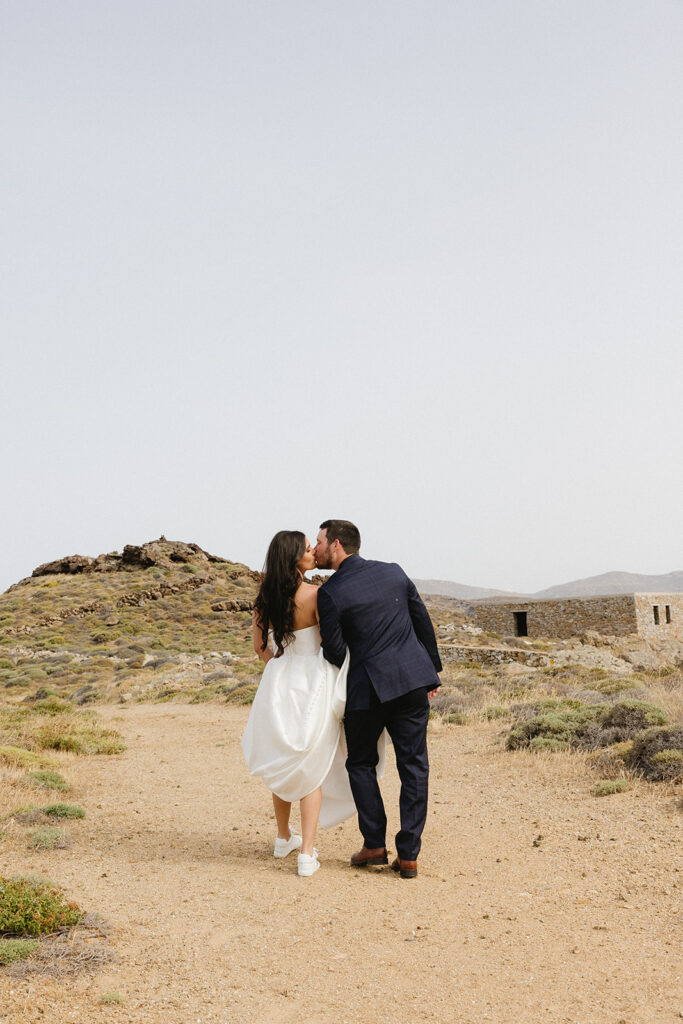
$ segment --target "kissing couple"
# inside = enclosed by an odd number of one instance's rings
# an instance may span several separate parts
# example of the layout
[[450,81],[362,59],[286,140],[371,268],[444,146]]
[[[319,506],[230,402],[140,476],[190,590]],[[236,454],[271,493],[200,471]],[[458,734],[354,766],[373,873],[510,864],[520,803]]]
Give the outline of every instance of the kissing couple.
[[[280,859],[298,849],[298,875],[311,876],[321,867],[314,843],[318,822],[326,829],[356,814],[364,846],[350,858],[352,867],[388,865],[385,810],[378,782],[384,767],[386,733],[392,739],[400,781],[400,829],[395,838],[397,856],[391,866],[403,878],[417,877],[417,862],[427,811],[429,766],[426,739],[430,697],[440,685],[437,673],[442,669],[431,619],[414,585],[398,564],[363,559],[360,555],[360,532],[352,522],[333,519],[322,522],[314,549],[301,531],[279,531],[268,547],[263,579],[253,610],[254,649],[265,665],[242,740],[242,749],[251,775],[260,775],[272,793],[277,830],[273,856]],[[315,568],[335,570],[320,588],[306,581],[304,573]],[[300,801],[301,835],[289,826],[291,803]]]

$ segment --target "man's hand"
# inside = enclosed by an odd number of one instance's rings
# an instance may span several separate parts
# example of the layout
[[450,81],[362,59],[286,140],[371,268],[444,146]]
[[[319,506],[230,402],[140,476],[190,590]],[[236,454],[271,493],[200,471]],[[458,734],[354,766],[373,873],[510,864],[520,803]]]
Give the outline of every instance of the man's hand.
[[438,690],[439,689],[435,689],[433,690],[428,692],[428,698],[431,699],[437,694]]

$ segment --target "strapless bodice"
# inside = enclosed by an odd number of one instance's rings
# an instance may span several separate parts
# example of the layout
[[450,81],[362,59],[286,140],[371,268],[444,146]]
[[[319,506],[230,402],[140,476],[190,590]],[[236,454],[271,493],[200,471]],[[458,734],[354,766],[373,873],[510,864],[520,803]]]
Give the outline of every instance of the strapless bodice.
[[[319,653],[321,645],[321,639],[318,624],[294,631],[294,639],[284,644],[284,654],[280,657],[297,656],[315,656]],[[271,631],[270,637],[271,649],[276,650]]]

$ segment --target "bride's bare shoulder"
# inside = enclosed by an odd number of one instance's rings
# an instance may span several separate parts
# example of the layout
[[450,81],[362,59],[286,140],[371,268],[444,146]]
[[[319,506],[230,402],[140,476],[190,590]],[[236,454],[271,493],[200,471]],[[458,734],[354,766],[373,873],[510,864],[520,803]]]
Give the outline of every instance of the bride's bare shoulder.
[[303,581],[297,590],[295,599],[297,604],[304,605],[313,604],[317,605],[318,587],[317,585]]
[[294,624],[296,629],[307,628],[317,622],[317,587],[306,582],[302,581],[297,590],[295,597],[295,601]]

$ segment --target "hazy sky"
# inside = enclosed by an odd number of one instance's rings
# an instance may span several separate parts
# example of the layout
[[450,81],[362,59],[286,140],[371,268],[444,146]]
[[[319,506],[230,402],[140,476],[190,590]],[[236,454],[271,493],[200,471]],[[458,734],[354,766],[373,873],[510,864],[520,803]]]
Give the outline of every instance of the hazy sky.
[[683,5],[677,0],[361,0],[300,2],[15,0],[0,3],[2,330],[2,475],[0,589],[65,553],[96,554],[165,535],[259,568],[273,532],[298,527],[313,536],[321,519],[332,515],[357,521],[366,556],[400,561],[411,575],[526,591],[613,569],[659,573],[681,568],[683,311]]

